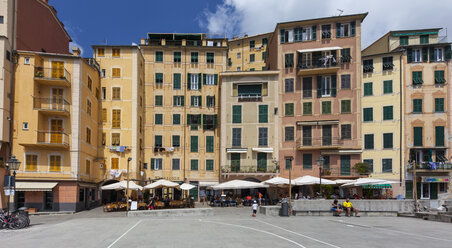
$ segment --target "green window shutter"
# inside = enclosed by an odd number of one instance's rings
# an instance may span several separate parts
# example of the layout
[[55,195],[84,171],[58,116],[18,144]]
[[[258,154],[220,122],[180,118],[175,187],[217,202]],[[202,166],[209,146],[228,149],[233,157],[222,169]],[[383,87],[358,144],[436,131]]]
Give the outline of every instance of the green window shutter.
[[189,73],[187,73],[187,89],[190,89],[191,87],[191,74]]
[[184,106],[184,96],[181,96],[181,106]]
[[266,52],[262,52],[262,60],[265,60],[266,56]]
[[332,75],[331,78],[332,89],[331,93],[333,97],[335,97],[337,93],[337,77],[336,75]]
[[179,125],[180,123],[180,114],[173,114],[173,125]]
[[436,126],[435,129],[435,146],[443,147],[445,143],[444,140],[444,133],[445,129],[444,126]]
[[414,141],[413,139],[414,146],[422,146],[423,142],[422,132],[423,128],[421,127],[413,127]]
[[423,47],[422,50],[422,61],[424,62],[428,62],[428,49],[427,47]]
[[452,56],[451,46],[449,45],[445,47],[445,58],[446,60],[450,60]]
[[206,159],[206,171],[213,171],[214,169],[214,160],[212,160],[208,159],[207,161]]
[[203,114],[202,117],[202,121],[203,129],[206,130],[207,128],[207,115]]
[[193,171],[197,171],[198,169],[198,160],[196,159],[192,159],[191,162],[191,170]]
[[190,106],[194,106],[194,100],[195,96],[190,96],[190,101],[191,99],[190,104]]
[[384,84],[384,94],[388,94],[393,92],[393,84],[392,80],[387,80],[383,82]]
[[429,55],[430,61],[434,61],[434,49],[435,48],[431,47],[429,49]]
[[214,136],[206,136],[206,152],[210,152],[210,153],[214,152]]
[[201,90],[202,84],[202,75],[200,72],[198,75],[198,90]]
[[317,76],[317,98],[321,98],[321,93],[322,89],[321,80],[322,77],[321,76]]
[[312,154],[303,154],[303,169],[312,169]]
[[336,23],[336,37],[338,38],[342,37],[340,35],[340,29],[341,23]]
[[206,80],[207,82],[206,77],[207,75],[206,74],[202,74],[202,81],[205,86],[206,84]]
[[173,89],[181,89],[181,74],[177,73],[174,73],[173,76]]
[[369,83],[364,83],[364,96],[369,96],[373,95],[373,85],[370,81]]
[[173,106],[176,106],[177,96],[173,96]]
[[407,48],[407,62],[410,63],[412,62],[412,48]]
[[218,124],[218,116],[216,115],[214,115],[214,128],[216,128]]
[[293,116],[294,114],[294,104],[292,103],[286,103],[285,106],[285,115],[288,116]]
[[303,105],[303,115],[312,115],[312,102],[304,102]]
[[198,152],[198,136],[191,136],[191,143],[190,152]]
[[391,133],[387,133],[383,134],[383,148],[393,148],[393,134]]
[[393,106],[384,106],[383,109],[383,120],[393,120]]
[[259,105],[259,123],[267,123],[268,121],[268,105]]
[[172,136],[172,146],[175,147],[179,147],[180,145],[180,136],[176,135]]
[[317,36],[317,26],[315,25],[313,26],[312,27],[312,40],[316,40]]
[[150,165],[151,164],[150,168],[151,167],[150,169],[153,170],[155,170],[155,159],[153,158],[152,157],[151,161]]
[[341,176],[347,176],[351,174],[350,157],[350,155],[341,155],[340,158],[340,172]]
[[281,44],[285,43],[285,31],[286,30],[282,29],[280,31],[280,42]]
[[351,100],[341,100],[341,113],[351,113]]
[[365,134],[364,137],[364,143],[365,147],[363,148],[368,149],[374,149],[374,135],[372,134]]
[[422,103],[422,99],[413,99],[413,113],[422,113],[423,109]]
[[198,96],[199,106],[200,107],[202,107],[202,96]]
[[233,123],[241,123],[241,106],[239,105],[235,105],[237,106],[233,106]]
[[444,98],[435,98],[435,112],[444,112]]
[[190,125],[191,123],[191,115],[189,114],[187,114],[187,125]]
[[214,85],[218,85],[218,74],[214,74]]
[[329,101],[326,101],[322,102],[322,114],[331,114],[331,102]]
[[364,122],[373,121],[373,108],[364,108],[363,111],[363,115],[364,119],[363,120]]
[[351,29],[351,36],[355,36],[356,34],[356,23],[357,22],[353,21],[350,23]]

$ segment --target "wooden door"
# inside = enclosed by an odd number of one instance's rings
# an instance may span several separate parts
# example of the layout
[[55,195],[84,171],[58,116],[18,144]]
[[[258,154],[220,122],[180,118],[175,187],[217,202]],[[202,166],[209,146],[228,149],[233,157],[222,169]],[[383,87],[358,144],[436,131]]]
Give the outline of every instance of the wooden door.
[[63,93],[63,89],[59,88],[53,88],[52,91],[52,109],[61,110],[63,109],[63,98],[64,100]]
[[64,78],[65,75],[64,70],[64,62],[62,61],[52,61],[51,64],[51,77],[55,79],[62,78]]
[[55,119],[51,120],[51,143],[63,144],[62,143],[62,136],[63,124],[63,120],[62,120]]

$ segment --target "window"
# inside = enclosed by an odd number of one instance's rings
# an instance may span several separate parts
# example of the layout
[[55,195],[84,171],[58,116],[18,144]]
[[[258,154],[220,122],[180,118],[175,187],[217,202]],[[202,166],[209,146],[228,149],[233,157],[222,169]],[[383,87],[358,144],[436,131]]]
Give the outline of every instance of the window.
[[90,128],[86,128],[86,142],[89,144],[91,144],[91,130]]
[[312,169],[312,154],[303,154],[303,169]]
[[421,50],[419,49],[413,49],[412,52],[412,62],[421,62]]
[[287,170],[291,169],[292,165],[292,162],[293,158],[285,158],[285,169]]
[[120,146],[121,142],[120,144],[120,133],[111,133],[111,145],[114,146]]
[[422,99],[413,99],[413,113],[422,113],[423,109],[422,104],[423,106],[422,102]]
[[386,149],[392,149],[393,147],[393,133],[384,133],[383,136],[383,148]]
[[263,38],[262,40],[262,44],[263,46],[267,45],[268,41],[268,39],[267,38]]
[[423,82],[422,77],[422,71],[413,71],[412,74],[413,85],[415,86],[418,85],[422,85]]
[[215,96],[206,96],[206,106],[209,107],[215,107]]
[[[318,97],[324,97],[334,96],[336,95],[335,90],[336,92],[336,77],[326,76],[320,76],[316,79],[319,80],[320,80],[320,85],[318,81]],[[334,82],[332,82],[332,79],[334,79]],[[320,92],[320,96],[319,95]]]
[[163,123],[163,114],[155,114],[155,125],[162,125]]
[[336,30],[337,38],[343,37],[347,37],[350,36],[350,23],[337,23],[336,26]]
[[350,89],[351,87],[351,75],[349,74],[343,74],[345,75],[341,75],[341,89]]
[[190,152],[198,152],[198,136],[191,136],[191,141]]
[[408,36],[400,36],[399,41],[400,39],[400,44],[401,46],[406,45],[408,45]]
[[302,145],[305,146],[311,146],[312,144],[312,127],[310,126],[303,126],[302,131]]
[[435,98],[435,112],[445,112],[444,107],[444,98]]
[[184,96],[173,96],[173,106],[184,106]]
[[420,44],[428,44],[429,42],[429,35],[421,35],[420,38]]
[[442,84],[446,83],[445,77],[444,74],[444,70],[437,70],[439,71],[435,71],[435,84]]
[[364,149],[374,149],[374,134],[365,134],[364,137]]
[[241,71],[241,67],[237,67],[237,71]]
[[303,102],[303,115],[312,115],[312,102]]
[[384,94],[388,94],[393,93],[393,81],[391,80],[385,80],[387,81],[383,81],[383,92]]
[[163,159],[161,158],[152,158],[151,161],[151,170],[162,170],[163,168]]
[[112,77],[119,78],[121,75],[121,69],[119,68],[112,68]]
[[393,62],[393,58],[392,56],[390,57],[383,57],[383,71],[389,70],[393,70],[394,65]]
[[179,73],[174,73],[173,76],[173,89],[178,89],[176,90],[181,89],[181,74]]
[[187,124],[191,126],[191,130],[197,130],[199,125],[201,124],[201,114],[197,115],[189,114],[187,114]]
[[4,22],[4,16],[0,16],[0,24],[3,24]]
[[198,169],[198,160],[196,159],[192,159],[190,162],[191,166],[191,170],[193,171],[197,171]]
[[156,95],[155,98],[155,106],[163,106],[163,96],[161,95]]
[[306,77],[304,78],[303,79],[303,98],[312,98],[312,77]]
[[259,134],[258,141],[258,145],[261,146],[268,146],[268,128],[259,128],[258,131],[258,136]]
[[163,84],[163,73],[155,73],[155,83],[158,84]]
[[111,169],[117,170],[118,168],[119,170],[119,158],[111,158]]
[[218,83],[218,74],[203,74],[203,81],[205,85],[217,85]]
[[214,151],[214,136],[206,136],[206,152],[211,153],[215,152]]
[[241,128],[233,128],[232,131],[232,146],[235,147],[241,147]]
[[367,166],[370,172],[373,172],[373,159],[363,159],[363,164],[364,162]]
[[91,113],[92,105],[91,101],[87,99],[87,106],[86,113],[91,116]]
[[241,123],[241,118],[242,106],[238,105],[236,105],[231,108],[233,108],[232,111],[233,112],[232,115],[233,119],[232,117],[232,123]]
[[288,92],[294,92],[294,79],[292,78],[288,79],[285,79],[285,90],[286,94]]
[[435,146],[443,147],[445,144],[444,135],[445,127],[443,126],[435,126]]
[[341,100],[341,113],[351,113],[351,100]]
[[104,78],[106,77],[106,69],[101,69],[101,77]]
[[26,160],[25,164],[26,164],[25,170],[28,171],[37,171],[37,165],[38,157],[37,155],[27,154],[26,156]]
[[86,160],[85,167],[85,174],[89,175],[91,170],[91,162],[90,160]]
[[241,58],[241,53],[237,53],[237,59]]
[[112,51],[112,56],[115,57],[120,57],[120,49],[118,48],[113,48]]
[[393,106],[384,106],[383,109],[383,120],[393,120]]
[[322,104],[322,114],[331,114],[331,101],[323,101]]
[[294,116],[294,103],[286,103],[285,106],[285,116]]
[[112,100],[120,100],[121,98],[121,88],[119,87],[113,87],[112,90]]
[[251,48],[255,48],[255,40],[251,40],[249,43],[249,47]]
[[341,62],[344,63],[350,63],[352,58],[351,55],[351,49],[349,48],[343,48],[341,51]]
[[369,83],[364,83],[364,96],[369,96],[373,95],[373,83],[371,82],[367,82]]
[[331,25],[329,24],[325,25],[323,25],[321,26],[322,32],[322,39],[330,39],[331,37]]
[[24,64],[29,65],[30,63],[30,57],[25,57],[24,60]]
[[433,61],[438,61],[436,62],[442,61],[444,60],[443,53],[443,48],[434,48],[434,56]]
[[173,135],[172,138],[172,147],[180,147],[180,136],[178,135]]
[[155,61],[158,62],[163,62],[163,52],[161,51],[156,51],[155,54]]
[[29,128],[29,123],[27,122],[23,122],[22,130],[23,129],[24,130],[28,130]]
[[264,60],[265,60],[266,56],[266,52],[262,52],[262,56],[261,59]]
[[187,76],[189,81],[187,82],[188,84],[188,89],[193,90],[199,90],[201,87],[201,74],[192,74],[188,73]]
[[87,86],[90,91],[92,91],[92,79],[88,76],[87,82]]
[[206,53],[206,61],[209,65],[209,63],[213,64],[214,62],[214,53],[208,53],[210,52]]
[[112,112],[112,128],[121,128],[121,110],[117,109],[113,109]]
[[268,105],[259,105],[259,123],[267,123],[268,121]]
[[392,159],[382,159],[382,172],[385,173],[392,173]]
[[174,52],[173,55],[173,62],[176,63],[180,63],[181,61],[181,52]]
[[373,66],[373,60],[371,59],[367,60],[363,60],[363,73],[369,73],[373,72],[374,67]]
[[423,144],[423,127],[413,127],[413,140],[414,146],[422,146]]
[[251,62],[255,62],[255,54],[250,54],[249,61]]
[[310,53],[302,53],[301,56],[301,64],[299,64],[299,67],[302,69],[312,68],[313,64],[312,58],[312,54]]
[[208,159],[206,161],[206,171],[213,171],[214,169],[214,160]]
[[363,121],[366,122],[373,121],[373,108],[364,108],[363,111]]
[[173,114],[173,125],[180,125],[181,122],[180,118],[180,114]]
[[330,156],[328,155],[324,155],[323,158],[324,158],[323,167],[324,170],[330,170]]
[[294,141],[294,127],[285,127],[285,141]]
[[351,139],[351,124],[342,124],[341,127],[341,139]]
[[61,156],[59,155],[50,155],[49,158],[49,171],[52,172],[60,172],[61,170]]
[[292,53],[288,54],[285,54],[285,68],[293,68],[294,66],[294,54]]
[[191,63],[198,63],[198,52],[191,52]]
[[310,27],[303,27],[302,30],[302,40],[305,41],[312,40],[313,34],[312,35],[313,29]]
[[196,107],[201,107],[202,105],[202,96],[191,96],[191,106]]
[[180,170],[180,159],[172,159],[172,170]]

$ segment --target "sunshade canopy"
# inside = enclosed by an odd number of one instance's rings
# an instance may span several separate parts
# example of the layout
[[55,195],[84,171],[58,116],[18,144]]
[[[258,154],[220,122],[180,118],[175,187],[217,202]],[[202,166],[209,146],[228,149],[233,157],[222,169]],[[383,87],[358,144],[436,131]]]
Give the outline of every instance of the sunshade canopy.
[[195,186],[190,184],[184,183],[178,187],[180,187],[180,189],[185,190],[189,190],[195,188]]
[[[262,183],[273,185],[289,185],[289,179],[288,179],[281,177],[274,177],[276,178],[272,178],[265,181]],[[295,184],[294,181],[295,180],[292,180],[292,184]]]
[[[298,185],[309,185],[320,184],[320,178],[307,175],[305,176],[294,179],[295,184]],[[325,184],[329,184],[333,185],[337,183],[336,182],[331,180],[325,179],[322,178],[321,183],[327,185]]]
[[174,182],[169,181],[164,179],[161,179],[153,183],[149,184],[145,186],[144,185],[144,189],[164,188],[174,188],[179,186],[179,184]]
[[383,179],[365,178],[360,178],[353,182],[344,184],[342,187],[353,186],[373,185],[388,184],[394,184],[399,182],[385,180]]
[[[124,181],[123,179],[123,181],[107,185],[103,186],[102,185],[102,190],[117,190],[126,189],[127,187],[127,181]],[[141,190],[144,188],[136,184],[132,181],[129,181],[129,189],[134,190]]]
[[269,186],[262,183],[259,183],[242,180],[234,180],[212,186],[212,189],[216,190],[227,189],[242,189],[261,188],[268,188]]

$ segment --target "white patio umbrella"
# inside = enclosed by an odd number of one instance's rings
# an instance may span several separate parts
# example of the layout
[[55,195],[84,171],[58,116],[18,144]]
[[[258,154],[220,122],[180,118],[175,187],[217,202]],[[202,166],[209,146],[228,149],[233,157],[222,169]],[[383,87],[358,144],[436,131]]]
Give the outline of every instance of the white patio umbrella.
[[227,182],[212,186],[211,188],[215,190],[228,189],[242,189],[261,188],[268,188],[269,186],[265,184],[261,183],[252,182],[243,180],[233,180]]
[[[126,189],[127,187],[127,181],[123,180],[123,181],[107,185],[101,187],[102,190],[117,190]],[[141,190],[144,188],[136,184],[132,181],[129,181],[129,189],[132,190]]]
[[169,181],[164,179],[161,179],[153,183],[149,184],[145,186],[144,185],[144,189],[164,188],[174,188],[179,186],[179,184],[174,182]]
[[[281,177],[275,177],[270,179],[269,179],[263,182],[263,183],[271,185],[289,185],[289,179],[288,179]],[[294,181],[295,180],[292,180],[292,184],[295,184]]]
[[[309,185],[320,184],[320,178],[307,175],[305,176],[294,179],[295,184],[298,185]],[[332,185],[336,184],[336,182],[331,180],[325,179],[322,178],[321,183],[325,185]]]
[[348,179],[339,179],[335,180],[336,184],[344,184],[349,183],[356,182],[356,180]]
[[383,179],[365,178],[360,178],[353,182],[347,183],[342,185],[342,187],[353,186],[371,185],[386,184],[392,184],[397,183],[399,182],[388,181]]
[[180,187],[180,189],[188,191],[186,190],[189,190],[195,188],[195,186],[190,184],[184,183],[178,187]]

